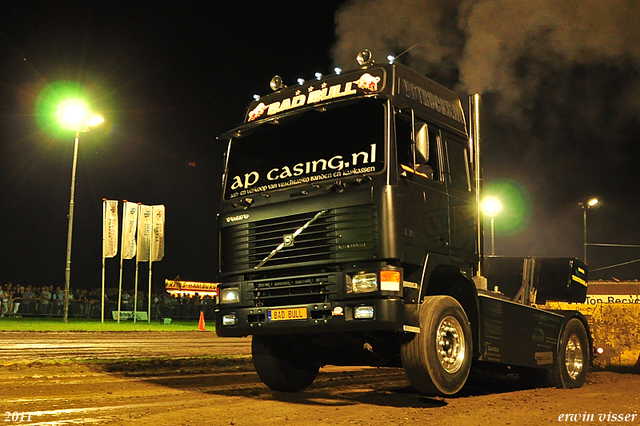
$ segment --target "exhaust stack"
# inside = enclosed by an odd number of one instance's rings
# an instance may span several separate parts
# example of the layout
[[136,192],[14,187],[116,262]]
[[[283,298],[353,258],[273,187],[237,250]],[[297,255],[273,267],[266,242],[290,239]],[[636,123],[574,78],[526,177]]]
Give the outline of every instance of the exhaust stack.
[[[481,208],[482,180],[481,153],[480,116],[480,105],[481,101],[480,94],[477,93],[469,96],[470,131],[469,132],[470,138],[469,142],[474,175],[475,188],[477,227],[477,247],[478,261],[475,275],[482,278],[483,270],[484,247],[483,240],[483,216]],[[486,288],[486,281],[485,279],[482,287]],[[476,282],[477,287],[480,284]]]

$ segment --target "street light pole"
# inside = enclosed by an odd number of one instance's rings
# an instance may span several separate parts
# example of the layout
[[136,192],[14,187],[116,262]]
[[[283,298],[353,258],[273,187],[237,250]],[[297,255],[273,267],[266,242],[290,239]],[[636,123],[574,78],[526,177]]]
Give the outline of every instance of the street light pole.
[[65,274],[65,282],[63,316],[63,322],[67,324],[68,318],[70,285],[71,263],[72,235],[74,214],[76,175],[79,145],[79,138],[81,132],[85,133],[89,131],[89,126],[93,126],[104,122],[104,118],[98,115],[92,115],[87,120],[88,110],[84,103],[74,99],[69,99],[61,104],[58,109],[58,118],[63,126],[69,129],[76,131],[75,138],[72,169],[68,222],[67,248]]
[[579,203],[583,210],[583,260],[586,265],[587,262],[587,210],[598,205],[599,201],[597,198],[592,198],[587,201]]
[[583,208],[583,260],[586,265],[587,262],[587,208]]
[[486,197],[481,204],[481,208],[484,214],[490,215],[491,246],[491,256],[495,255],[495,225],[494,216],[499,213],[502,209],[502,204],[500,200],[495,197]]
[[492,256],[495,255],[495,234],[494,221],[494,217],[492,216],[490,217],[491,233],[491,254]]
[[65,279],[64,300],[63,322],[67,324],[68,318],[69,297],[70,285],[71,257],[72,235],[74,212],[74,201],[75,187],[77,163],[79,143],[80,130],[76,130],[73,158],[70,197],[68,220],[67,252],[66,257]]

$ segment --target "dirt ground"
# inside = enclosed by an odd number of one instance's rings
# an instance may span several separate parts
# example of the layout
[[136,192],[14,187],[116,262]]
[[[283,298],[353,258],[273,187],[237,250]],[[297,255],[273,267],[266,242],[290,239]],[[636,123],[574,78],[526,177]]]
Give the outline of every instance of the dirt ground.
[[[603,371],[590,372],[587,384],[579,389],[524,389],[510,380],[487,381],[476,377],[456,398],[427,398],[419,396],[410,386],[401,369],[327,367],[322,369],[315,383],[304,392],[292,394],[271,391],[259,381],[248,354],[248,340],[233,342],[231,351],[223,339],[217,339],[214,333],[186,333],[180,338],[171,338],[171,334],[140,333],[132,342],[137,341],[139,350],[127,357],[110,352],[100,356],[101,344],[91,344],[94,340],[113,343],[114,347],[128,339],[117,333],[110,333],[58,336],[58,341],[84,341],[85,351],[78,356],[50,348],[49,354],[36,361],[30,352],[42,349],[26,345],[21,354],[13,350],[6,341],[20,341],[19,334],[0,335],[0,393],[2,424],[59,425],[79,424],[120,425],[299,425],[317,424],[354,425],[418,424],[499,425],[553,425],[567,423],[590,425],[619,424],[640,424],[640,374]],[[26,341],[47,340],[39,336],[24,336]],[[93,345],[97,348],[92,354],[86,348]],[[223,354],[214,357],[212,350]]]

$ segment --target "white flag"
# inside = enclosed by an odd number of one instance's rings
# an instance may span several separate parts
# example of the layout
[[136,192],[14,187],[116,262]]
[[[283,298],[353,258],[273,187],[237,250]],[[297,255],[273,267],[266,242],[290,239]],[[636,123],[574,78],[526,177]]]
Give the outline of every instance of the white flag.
[[103,257],[108,258],[114,257],[117,253],[118,223],[118,200],[103,200]]
[[139,206],[138,221],[138,237],[137,241],[138,245],[137,256],[138,261],[145,262],[149,260],[150,254],[149,252],[150,248],[150,243],[153,218],[153,206],[141,205]]
[[155,205],[153,208],[152,235],[151,236],[151,259],[153,262],[162,260],[164,253],[164,234],[165,212],[165,205]]
[[136,234],[138,215],[138,204],[131,202],[125,202],[123,208],[122,253],[122,259],[132,259],[136,254]]

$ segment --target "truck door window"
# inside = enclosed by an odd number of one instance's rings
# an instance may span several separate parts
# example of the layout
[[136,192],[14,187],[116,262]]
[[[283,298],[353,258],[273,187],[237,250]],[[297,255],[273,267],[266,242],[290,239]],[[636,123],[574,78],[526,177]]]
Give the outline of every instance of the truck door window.
[[[415,162],[413,147],[413,128],[410,114],[396,114],[396,133],[397,155],[400,170],[408,173],[412,173],[416,175],[433,179],[440,180],[440,173],[438,149],[438,137],[436,132],[430,125],[428,129],[429,141],[429,157],[427,163],[420,164]],[[418,130],[418,124],[414,127]]]
[[447,157],[449,168],[448,182],[454,188],[466,191],[471,191],[470,178],[470,174],[468,166],[469,157],[468,156],[468,151],[465,145],[459,142],[448,139],[446,144],[447,150]]

